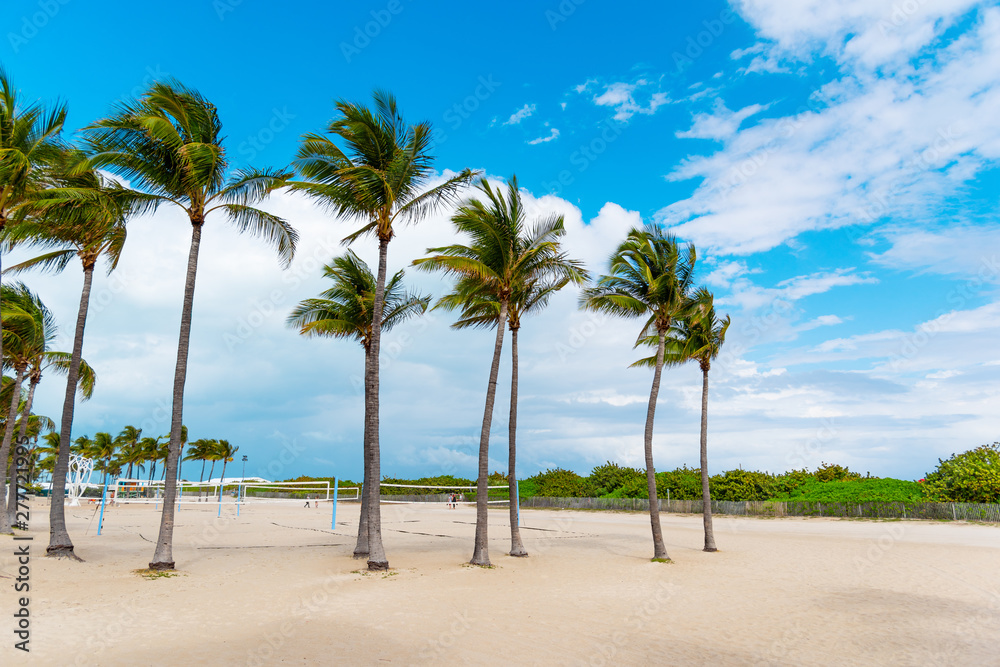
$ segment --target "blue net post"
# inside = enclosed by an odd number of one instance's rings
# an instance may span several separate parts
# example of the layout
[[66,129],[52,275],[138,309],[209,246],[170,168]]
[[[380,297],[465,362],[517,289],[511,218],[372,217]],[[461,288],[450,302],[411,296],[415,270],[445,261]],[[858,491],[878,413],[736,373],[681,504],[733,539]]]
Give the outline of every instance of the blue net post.
[[105,503],[108,485],[108,480],[107,476],[106,476],[102,494],[100,512],[99,523],[97,531],[97,535],[100,536],[103,522],[103,516],[105,507]]

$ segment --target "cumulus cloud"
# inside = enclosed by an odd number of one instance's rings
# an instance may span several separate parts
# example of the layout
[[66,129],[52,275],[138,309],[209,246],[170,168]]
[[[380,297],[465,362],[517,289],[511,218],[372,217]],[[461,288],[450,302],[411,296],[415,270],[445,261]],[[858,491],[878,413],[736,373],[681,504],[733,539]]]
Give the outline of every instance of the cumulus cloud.
[[596,105],[615,108],[614,120],[627,121],[637,113],[648,115],[655,114],[656,110],[669,102],[667,94],[663,92],[654,92],[650,97],[648,104],[644,106],[636,102],[635,91],[649,84],[644,79],[634,83],[617,82],[605,86],[604,92],[599,95],[594,96],[593,101]]

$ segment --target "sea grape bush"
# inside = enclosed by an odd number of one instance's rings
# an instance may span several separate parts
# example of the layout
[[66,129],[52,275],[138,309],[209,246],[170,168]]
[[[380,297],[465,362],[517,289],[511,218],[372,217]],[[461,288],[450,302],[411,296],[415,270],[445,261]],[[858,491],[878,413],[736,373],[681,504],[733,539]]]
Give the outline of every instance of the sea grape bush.
[[[856,503],[875,502],[963,502],[1000,503],[1000,443],[992,443],[940,461],[937,469],[918,482],[862,475],[838,464],[823,462],[814,472],[807,469],[794,470],[775,475],[767,472],[733,469],[710,477],[710,492],[713,499],[720,501],[787,501]],[[645,471],[608,461],[594,468],[588,477],[561,468],[549,469],[519,482],[520,496],[635,498],[648,498]],[[699,500],[702,496],[700,469],[683,466],[656,474],[657,493],[661,499],[684,500]],[[422,484],[437,486],[473,486],[475,481],[448,475],[411,480],[384,478],[385,483]],[[506,474],[494,471],[488,479],[491,486],[506,484]],[[412,493],[419,490],[389,488],[382,491],[386,495]],[[305,481],[311,478],[301,477],[293,481]],[[341,486],[354,485],[343,480]]]
[[990,445],[984,445],[957,455],[953,454],[948,460],[940,460],[936,470],[927,474],[923,483],[925,494],[937,500],[961,502],[1000,503],[1000,443],[995,442]]

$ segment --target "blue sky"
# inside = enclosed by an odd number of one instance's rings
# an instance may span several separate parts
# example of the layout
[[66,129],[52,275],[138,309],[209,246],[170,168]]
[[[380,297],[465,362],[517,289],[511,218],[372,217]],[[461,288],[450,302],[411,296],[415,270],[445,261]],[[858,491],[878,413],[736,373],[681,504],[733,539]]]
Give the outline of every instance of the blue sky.
[[[219,107],[234,165],[286,166],[300,137],[330,121],[334,99],[366,100],[375,86],[395,92],[407,117],[434,123],[440,174],[472,166],[500,180],[516,172],[533,211],[567,216],[567,249],[598,274],[629,226],[656,220],[699,248],[699,276],[734,320],[725,352],[712,369],[711,471],[741,466],[776,471],[834,461],[873,474],[917,478],[949,454],[997,439],[1000,237],[997,210],[1000,98],[1000,11],[995,3],[949,0],[934,3],[846,0],[673,3],[547,2],[476,7],[456,2],[299,3],[277,11],[272,3],[226,0],[172,3],[170,15],[152,5],[45,0],[4,4],[0,60],[27,97],[69,102],[71,129],[82,127],[158,78],[174,77],[201,91]],[[352,229],[286,193],[266,205],[299,228],[303,239],[296,262],[284,273],[269,250],[219,223],[208,225],[199,276],[185,417],[194,437],[228,438],[250,456],[249,473],[281,478],[303,473],[360,477],[361,347],[347,342],[302,340],[282,324],[293,304],[322,290],[319,266],[341,251],[337,241]],[[520,471],[525,475],[556,465],[584,472],[607,459],[639,466],[649,373],[628,369],[637,323],[608,321],[575,310],[576,294],[566,291],[521,331]],[[116,432],[127,423],[164,433],[189,228],[174,211],[132,222],[125,259],[116,275],[98,278],[84,355],[101,374],[96,397],[78,407],[75,433]],[[390,333],[385,350],[382,418],[383,472],[399,476],[444,472],[473,477],[492,337],[481,332],[454,332],[441,311]],[[696,463],[700,382],[697,367],[668,371],[658,405],[655,452],[658,469]],[[445,212],[400,233],[389,250],[392,270],[455,238]],[[78,300],[79,270],[29,278],[69,332]],[[505,469],[507,384],[502,376],[492,435],[492,468]],[[59,380],[50,378],[39,387],[38,410],[54,416],[61,410]],[[437,296],[448,288],[439,278],[409,273],[412,283]],[[354,248],[370,262],[375,248],[362,241]]]

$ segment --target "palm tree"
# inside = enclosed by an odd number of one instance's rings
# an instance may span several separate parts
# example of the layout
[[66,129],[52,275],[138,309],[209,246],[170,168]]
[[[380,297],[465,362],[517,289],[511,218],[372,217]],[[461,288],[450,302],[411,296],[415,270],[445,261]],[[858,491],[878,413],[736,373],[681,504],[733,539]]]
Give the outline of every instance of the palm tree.
[[[66,105],[57,103],[51,110],[36,102],[25,106],[20,102],[18,93],[5,70],[0,65],[0,240],[7,234],[11,220],[37,189],[44,187],[46,166],[60,147],[60,135],[67,113]],[[0,335],[0,357],[3,356],[3,337]]]
[[[301,301],[288,317],[288,325],[298,328],[301,335],[347,338],[361,342],[367,360],[372,338],[372,312],[376,288],[376,279],[367,264],[349,249],[343,256],[334,258],[332,262],[324,267],[324,277],[333,280],[333,286],[318,297]],[[400,269],[385,285],[381,329],[387,331],[408,318],[425,312],[431,297],[405,292],[402,283],[404,272]],[[368,495],[363,493],[358,536],[353,557],[368,556]]]
[[[94,270],[99,260],[104,257],[110,274],[118,265],[126,237],[125,224],[130,216],[145,211],[151,204],[150,200],[104,177],[95,169],[88,167],[83,151],[66,149],[59,153],[54,176],[50,187],[35,193],[21,212],[22,221],[6,236],[11,247],[24,244],[47,249],[48,253],[9,268],[9,272],[19,272],[35,268],[60,272],[77,256],[83,266],[83,283],[74,336],[74,347],[69,360],[67,384],[60,427],[62,442],[70,442],[75,408],[75,388],[81,369],[81,356]],[[74,556],[73,544],[66,529],[63,499],[69,460],[68,448],[61,448],[53,476],[53,492],[50,507],[50,542],[46,554],[56,556]]]
[[644,444],[650,518],[654,547],[654,559],[668,559],[661,532],[652,445],[655,408],[664,360],[666,337],[674,321],[688,314],[696,254],[693,245],[682,249],[674,237],[657,226],[649,225],[641,229],[633,228],[610,258],[610,274],[601,276],[596,285],[585,290],[581,296],[581,304],[583,308],[622,317],[640,317],[647,318],[635,345],[654,334],[657,338],[657,350],[644,434]]
[[22,290],[7,286],[0,286],[0,318],[5,323],[1,333],[5,343],[2,360],[3,369],[12,368],[14,372],[14,378],[4,377],[3,395],[9,400],[9,409],[4,419],[4,432],[0,449],[0,460],[3,464],[0,468],[0,516],[6,516],[6,504],[7,492],[6,483],[7,461],[10,456],[10,448],[15,427],[15,423],[22,397],[22,385],[27,369],[25,356],[29,354],[38,335],[36,320],[19,305],[19,299],[27,289]]
[[[13,304],[32,319],[31,334],[18,338],[17,344],[8,347],[8,356],[15,372],[29,379],[29,390],[20,411],[21,415],[18,437],[19,441],[26,437],[36,387],[41,380],[44,370],[51,368],[62,373],[68,372],[71,354],[48,349],[58,333],[54,316],[37,295],[32,293],[21,283],[14,286],[1,286],[0,291],[3,299]],[[91,398],[96,379],[93,369],[81,359],[79,377],[76,386],[85,400]],[[2,516],[6,526],[13,525],[15,520],[17,485],[12,483],[7,490],[5,512]],[[12,400],[7,422],[11,426],[5,430],[3,443],[0,447],[0,456],[9,451],[15,429],[15,420],[19,408]],[[11,480],[15,476],[12,468]]]
[[150,569],[169,570],[174,568],[172,546],[178,461],[180,457],[184,386],[186,377],[197,263],[203,226],[212,212],[222,213],[241,231],[260,236],[275,246],[286,267],[291,262],[297,239],[297,233],[284,220],[253,206],[286,182],[288,175],[275,170],[238,170],[227,180],[229,164],[223,144],[222,125],[215,106],[197,92],[173,81],[154,83],[140,99],[120,103],[112,115],[87,127],[89,141],[96,154],[91,162],[92,166],[109,168],[135,184],[152,201],[151,206],[168,203],[178,206],[188,216],[192,231],[186,276],[172,398],[173,402],[168,456],[165,468],[164,502],[158,538]]
[[[477,490],[477,529],[472,564],[489,567],[488,540],[488,457],[489,439],[504,332],[508,318],[510,300],[516,288],[546,277],[583,279],[582,268],[559,252],[558,240],[565,232],[562,216],[550,216],[536,222],[532,229],[526,230],[525,212],[515,176],[508,181],[506,193],[494,189],[484,177],[477,186],[486,199],[471,198],[462,203],[452,220],[458,231],[470,236],[470,244],[427,249],[435,255],[414,261],[414,265],[424,270],[437,270],[459,277],[452,293],[443,297],[435,306],[448,309],[467,308],[456,326],[470,326],[476,323],[476,309],[486,293],[497,302],[496,310],[484,324],[495,323],[497,329],[481,433]],[[512,534],[517,534],[515,520]]]
[[208,444],[205,455],[206,459],[212,462],[209,475],[209,484],[212,484],[215,463],[221,460],[220,445],[219,440],[213,439],[208,441]]
[[223,467],[221,475],[220,494],[220,499],[222,494],[225,482],[225,472],[227,464],[232,461],[239,450],[238,446],[234,447],[226,440],[218,440],[216,452],[220,459],[223,463]]
[[[519,372],[518,334],[523,316],[543,309],[551,296],[571,282],[580,283],[587,279],[587,273],[575,262],[567,262],[562,270],[570,274],[563,277],[545,277],[515,284],[509,297],[507,322],[511,333],[511,390],[509,424],[508,478],[510,503],[511,548],[510,555],[522,557],[528,555],[520,536],[518,521],[516,499],[518,493],[516,471],[516,443]],[[479,327],[496,327],[500,305],[496,295],[490,292],[488,286],[480,286],[483,290],[474,289],[472,294],[453,294],[448,296],[456,299],[456,306],[463,309],[461,319],[451,326],[456,328]]]
[[[705,538],[704,552],[717,552],[712,523],[711,497],[709,483],[707,446],[708,378],[712,360],[718,356],[725,341],[725,336],[731,322],[729,316],[719,319],[714,308],[714,298],[711,292],[704,288],[699,288],[692,297],[692,308],[688,317],[675,321],[666,343],[664,364],[669,365],[679,365],[692,360],[698,361],[703,375],[700,450],[702,490],[703,494],[703,519]],[[632,366],[654,366],[655,356],[637,362]],[[657,344],[652,338],[647,343]]]
[[204,479],[204,475],[205,465],[209,457],[211,448],[215,442],[207,439],[199,439],[192,442],[188,450],[188,454],[184,459],[192,461],[201,460],[203,463],[199,480],[199,502],[201,499],[201,484]]
[[121,459],[123,463],[128,465],[126,476],[128,479],[132,479],[133,466],[142,461],[142,451],[139,446],[142,430],[131,425],[126,425],[116,438],[117,445],[119,449]]
[[[395,232],[394,224],[420,221],[440,205],[450,202],[475,174],[467,169],[441,184],[420,192],[433,173],[430,151],[432,132],[429,122],[407,125],[400,114],[395,98],[388,92],[376,90],[373,95],[375,110],[341,100],[335,103],[339,115],[327,127],[329,136],[314,134],[305,135],[294,165],[304,180],[292,185],[331,211],[334,215],[363,221],[363,226],[345,239],[349,243],[366,234],[375,235],[379,244],[379,260],[372,311],[372,333],[365,366],[365,476],[362,493],[368,498],[368,569],[373,570],[389,569],[381,537],[379,496],[380,491],[379,408],[379,358],[382,325],[376,314],[382,313],[387,271],[387,248]],[[344,143],[343,149],[334,142],[336,137]]]
[[111,470],[111,461],[118,449],[118,443],[108,432],[97,432],[94,437],[85,453],[88,458],[96,459],[101,462],[97,468],[103,471],[102,486],[106,483],[108,475]]

